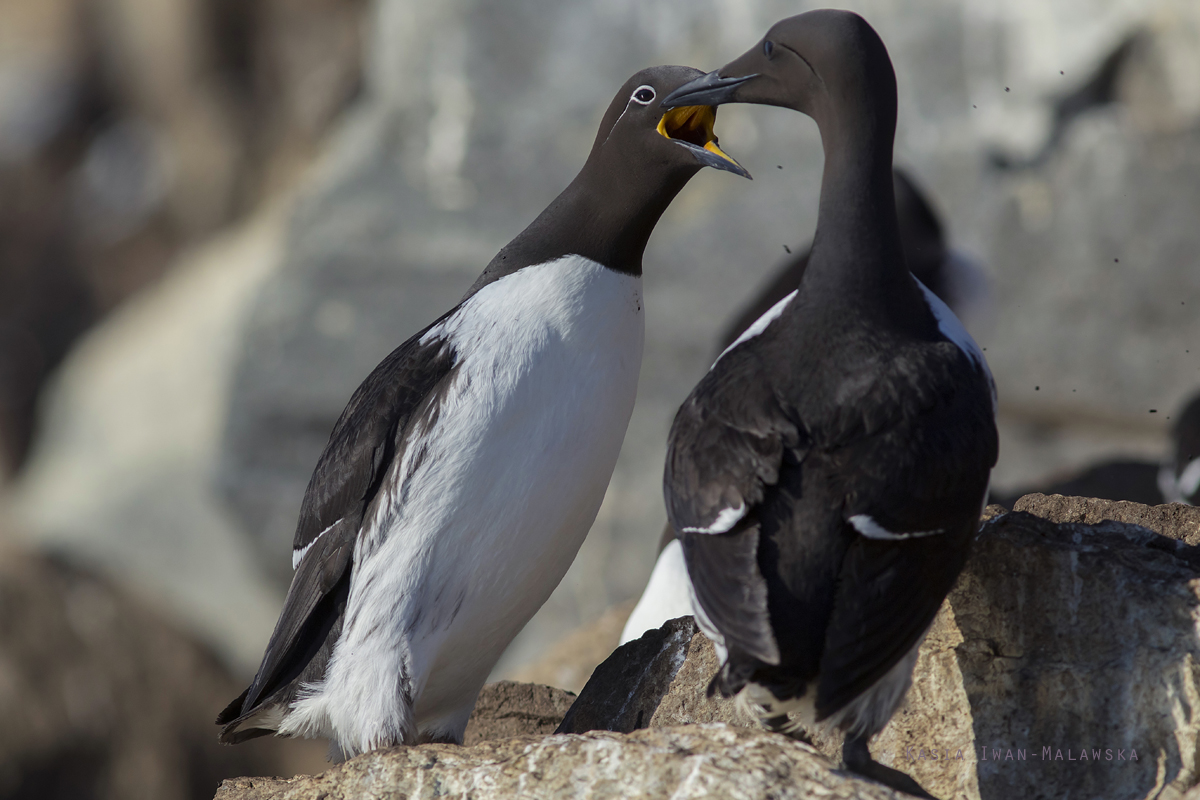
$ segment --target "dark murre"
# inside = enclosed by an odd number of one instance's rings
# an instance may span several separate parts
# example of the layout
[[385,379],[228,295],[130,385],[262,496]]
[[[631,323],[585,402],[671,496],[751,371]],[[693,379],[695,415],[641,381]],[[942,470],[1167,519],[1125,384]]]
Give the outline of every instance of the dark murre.
[[701,73],[687,67],[657,67],[634,74],[608,107],[588,159],[577,177],[536,220],[496,255],[460,303],[392,352],[354,392],[317,464],[303,500],[294,545],[295,575],[254,682],[218,716],[221,742],[234,743],[267,734],[331,738],[334,752],[346,757],[383,746],[431,741],[460,742],[479,690],[505,647],[556,587],[574,558],[599,509],[632,412],[643,348],[642,255],[653,228],[672,199],[704,165],[750,176],[715,143],[713,107],[662,108],[665,94]]
[[[947,304],[957,316],[978,315],[988,306],[988,280],[972,259],[948,245],[941,220],[927,196],[904,170],[893,167],[893,182],[902,251],[909,269],[917,279]],[[638,638],[646,631],[659,628],[668,620],[691,614],[690,586],[680,546],[668,523],[660,540],[655,565],[641,596],[622,630],[620,645]],[[744,308],[731,319],[719,336],[718,353],[724,350],[760,317],[798,287],[808,263],[811,245],[786,261]]]
[[780,21],[745,56],[671,93],[664,104],[749,102],[790,107],[815,119],[826,151],[818,221],[809,263],[798,289],[771,308],[729,346],[679,409],[671,430],[663,484],[669,519],[681,542],[693,589],[696,620],[717,645],[723,663],[710,688],[727,696],[739,695],[759,706],[768,725],[790,731],[787,712],[846,730],[843,758],[849,769],[911,793],[927,796],[909,776],[873,761],[867,743],[888,721],[907,692],[918,646],[967,559],[997,454],[994,387],[983,355],[943,302],[911,276],[901,253],[891,174],[897,106],[895,77],[885,45],[861,16],[823,9]]

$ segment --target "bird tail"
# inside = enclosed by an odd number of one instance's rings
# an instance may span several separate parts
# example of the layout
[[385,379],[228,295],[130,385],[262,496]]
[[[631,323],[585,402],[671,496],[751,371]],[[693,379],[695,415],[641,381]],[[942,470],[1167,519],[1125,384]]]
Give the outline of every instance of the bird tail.
[[223,726],[217,741],[226,744],[238,744],[251,739],[276,733],[283,715],[276,705],[261,706],[242,712],[249,691],[248,687],[218,714],[215,723]]

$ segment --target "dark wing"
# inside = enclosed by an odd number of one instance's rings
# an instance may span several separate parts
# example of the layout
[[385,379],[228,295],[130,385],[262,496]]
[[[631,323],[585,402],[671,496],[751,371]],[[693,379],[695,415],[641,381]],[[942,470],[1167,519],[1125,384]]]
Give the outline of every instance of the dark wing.
[[[457,357],[451,346],[436,335],[436,328],[455,312],[456,308],[389,354],[357,389],[338,420],[307,487],[294,540],[297,570],[261,665],[249,689],[218,716],[218,724],[226,725],[221,740],[231,742],[268,732],[237,730],[255,711],[287,690],[303,675],[313,676],[314,658],[326,662],[331,652],[330,632],[339,626],[346,598],[355,543],[366,512],[388,470],[404,446],[406,430],[419,415],[437,414],[434,405],[426,401],[452,372]],[[420,340],[432,330],[435,334],[424,344]]]
[[771,630],[767,601],[767,588],[757,564],[758,534],[757,508],[768,488],[776,483],[786,455],[797,459],[801,430],[779,404],[756,356],[741,346],[723,356],[687,398],[677,414],[671,429],[664,479],[664,492],[670,525],[681,539],[691,580],[702,612],[724,637],[727,646],[769,663],[779,663],[779,650]]
[[[856,534],[844,558],[822,656],[816,704],[819,719],[839,709],[876,683],[917,643],[930,624],[965,563],[978,525],[990,471],[997,456],[997,437],[988,381],[965,357],[946,346],[940,346],[934,356],[952,353],[918,371],[928,379],[927,387],[939,400],[931,406],[904,409],[895,425],[844,445],[839,461],[854,473],[848,477],[844,518]],[[851,521],[865,517],[890,534],[928,534],[892,539],[866,536]]]

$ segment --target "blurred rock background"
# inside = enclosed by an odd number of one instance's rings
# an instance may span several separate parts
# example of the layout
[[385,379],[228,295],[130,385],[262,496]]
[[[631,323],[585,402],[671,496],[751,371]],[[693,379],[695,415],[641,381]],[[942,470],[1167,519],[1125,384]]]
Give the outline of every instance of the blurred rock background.
[[[534,217],[577,172],[614,90],[635,70],[661,62],[715,68],[751,46],[774,20],[818,5],[758,0],[589,0],[585,2],[445,0],[0,0],[0,468],[6,476],[3,536],[14,548],[54,554],[112,583],[209,651],[235,684],[255,669],[290,576],[290,538],[303,488],[334,420],[356,385],[387,352],[457,301],[494,252]],[[986,350],[999,386],[1002,445],[995,487],[1027,486],[1103,456],[1162,457],[1171,414],[1200,380],[1200,6],[1192,0],[869,0],[847,4],[867,17],[890,47],[901,95],[895,159],[930,190],[955,246],[975,257],[991,279],[992,304],[964,320]],[[663,218],[646,254],[647,346],[637,407],[607,499],[573,569],[496,669],[514,675],[566,634],[641,592],[665,516],[658,491],[666,435],[674,410],[710,363],[717,331],[783,259],[812,236],[822,164],[812,121],[780,109],[725,107],[717,120],[723,145],[755,174],[753,183],[710,171],[695,178]]]

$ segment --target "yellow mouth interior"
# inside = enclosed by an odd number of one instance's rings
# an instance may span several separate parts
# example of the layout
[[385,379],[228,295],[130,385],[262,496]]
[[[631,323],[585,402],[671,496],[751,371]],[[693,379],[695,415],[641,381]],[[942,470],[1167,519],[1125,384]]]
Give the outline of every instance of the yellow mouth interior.
[[687,106],[668,110],[663,116],[657,128],[658,132],[667,138],[685,141],[691,144],[709,151],[734,164],[738,163],[722,151],[718,145],[718,140],[714,132],[716,110],[715,106]]

